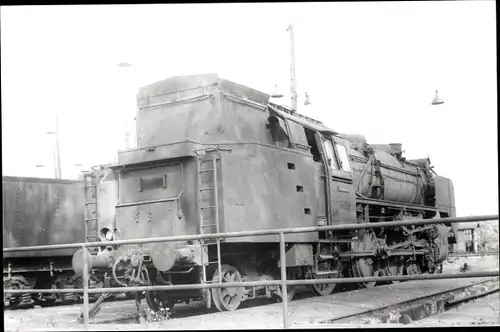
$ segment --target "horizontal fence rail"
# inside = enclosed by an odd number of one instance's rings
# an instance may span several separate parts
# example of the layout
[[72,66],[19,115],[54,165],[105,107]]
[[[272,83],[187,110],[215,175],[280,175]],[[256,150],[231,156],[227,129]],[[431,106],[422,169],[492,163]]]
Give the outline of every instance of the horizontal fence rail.
[[[499,277],[500,270],[494,271],[472,272],[456,274],[431,274],[375,277],[358,277],[319,279],[309,279],[289,280],[285,281],[287,286],[307,285],[336,283],[350,283],[373,282],[421,280],[453,279],[470,278],[495,277]],[[147,286],[123,287],[96,288],[88,289],[88,293],[116,293],[131,292],[154,291],[170,291],[196,289],[242,287],[267,286],[280,286],[283,284],[281,280],[267,280],[265,281],[237,282],[232,283],[212,284],[193,284],[171,285]],[[83,293],[85,289],[71,289],[47,289],[20,290],[18,289],[6,290],[4,292],[13,293]]]
[[[499,271],[474,272],[455,274],[431,274],[396,276],[352,278],[343,278],[286,280],[286,268],[281,268],[281,280],[254,281],[250,282],[202,284],[145,286],[129,287],[97,288],[88,289],[88,268],[87,255],[83,255],[83,269],[84,289],[29,289],[24,290],[14,289],[4,289],[4,293],[16,294],[23,293],[84,293],[83,321],[84,328],[88,330],[89,312],[88,308],[89,304],[88,294],[97,293],[112,293],[201,289],[264,286],[281,286],[283,299],[287,299],[287,286],[339,283],[344,283],[422,280],[465,278],[499,277]],[[248,231],[238,232],[164,237],[85,243],[38,246],[10,248],[4,248],[3,253],[39,250],[82,248],[117,245],[195,240],[236,237],[279,235],[280,251],[280,262],[285,262],[285,234],[289,234],[341,230],[365,229],[385,227],[455,223],[462,222],[475,222],[493,220],[498,220],[498,215],[487,215],[485,216],[413,220],[389,222],[365,223],[282,229]],[[282,301],[283,309],[283,327],[288,329],[288,301]]]
[[489,256],[500,255],[500,252],[496,251],[487,251],[489,252],[484,252],[466,253],[461,252],[459,253],[449,253],[449,257],[474,257]]
[[450,218],[413,220],[389,222],[359,223],[327,226],[307,227],[280,229],[260,230],[222,233],[215,233],[199,235],[190,235],[163,237],[158,237],[142,239],[135,239],[111,241],[92,242],[54,245],[33,246],[6,248],[2,249],[4,253],[38,250],[65,249],[72,249],[81,248],[83,244],[87,247],[94,247],[120,245],[153,243],[195,240],[236,237],[259,236],[271,235],[305,233],[327,231],[333,231],[376,228],[402,226],[439,224],[448,223],[473,222],[497,220],[499,215],[486,215],[475,217],[462,217]]

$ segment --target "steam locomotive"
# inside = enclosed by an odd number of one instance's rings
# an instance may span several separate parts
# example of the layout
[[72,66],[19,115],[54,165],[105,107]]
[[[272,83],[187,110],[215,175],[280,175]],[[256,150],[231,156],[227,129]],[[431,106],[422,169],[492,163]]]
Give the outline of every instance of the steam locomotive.
[[[96,190],[88,197],[99,207],[86,214],[95,215],[95,222],[88,221],[86,237],[93,236],[98,241],[300,227],[450,217],[455,217],[454,189],[451,180],[435,174],[428,159],[405,160],[400,144],[376,145],[367,143],[363,136],[341,134],[315,120],[269,101],[269,95],[221,78],[214,74],[171,77],[142,88],[137,95],[137,148],[119,152],[117,164],[88,174],[85,186]],[[219,272],[223,282],[279,279],[280,268],[278,239],[272,235],[210,240],[128,245],[102,246],[96,253],[80,250],[73,255],[72,266],[77,275],[83,272],[83,256],[87,255],[89,271],[113,284],[122,286],[183,284],[219,282]],[[389,227],[366,230],[326,231],[286,235],[286,267],[288,278],[327,278],[347,276],[363,277],[381,275],[439,273],[448,253],[448,243],[455,242],[456,226],[438,225]],[[282,298],[280,287],[216,288],[210,290],[158,291],[145,293],[146,302],[154,310],[173,307],[178,301],[203,300],[209,308],[212,304],[220,311],[236,310],[243,301],[259,297]],[[334,290],[335,284],[310,285],[312,291],[319,295],[328,295]],[[375,282],[364,282],[360,287],[373,287]],[[294,296],[294,289],[290,286],[288,301]]]

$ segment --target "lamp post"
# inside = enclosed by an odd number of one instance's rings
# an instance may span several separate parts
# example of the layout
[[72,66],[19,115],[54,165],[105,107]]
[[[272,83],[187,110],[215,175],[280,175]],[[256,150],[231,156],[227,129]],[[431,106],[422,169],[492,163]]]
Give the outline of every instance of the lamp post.
[[290,44],[290,71],[291,93],[291,107],[293,111],[293,112],[297,112],[297,102],[296,81],[295,62],[294,39],[294,30],[293,23],[288,26],[287,31],[289,32]]
[[[125,130],[124,136],[125,144],[125,148],[127,149],[131,148],[131,144],[130,141],[131,134],[129,130],[130,129],[129,126],[128,115],[126,112],[125,115],[128,118],[126,119],[125,120],[124,128]],[[132,64],[127,62],[121,62],[117,64],[117,67],[122,69],[125,70],[126,70],[132,67]]]
[[59,131],[58,120],[58,116],[56,115],[55,121],[56,125],[56,129],[55,131],[47,132],[47,134],[51,135],[55,135],[55,141],[54,162],[54,166],[55,178],[60,179],[62,175],[61,172],[61,160],[60,156],[59,139]]

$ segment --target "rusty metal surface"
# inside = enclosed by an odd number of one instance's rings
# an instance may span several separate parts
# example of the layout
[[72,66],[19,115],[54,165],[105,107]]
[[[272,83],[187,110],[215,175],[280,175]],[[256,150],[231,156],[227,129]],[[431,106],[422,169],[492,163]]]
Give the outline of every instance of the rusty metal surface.
[[[50,245],[80,242],[84,242],[84,200],[83,183],[79,181],[14,177],[3,177],[3,244],[4,248],[39,245]],[[36,257],[45,256],[71,255],[76,251],[72,249],[59,249],[52,251],[33,251],[29,253],[12,253],[4,254],[4,258],[24,256]]]
[[454,190],[453,182],[449,179],[441,176],[435,176],[434,181],[435,181],[436,201],[436,207],[440,209],[448,212],[448,216],[452,217],[456,216],[456,212]]
[[[146,238],[160,236],[187,235],[195,233],[194,221],[191,217],[189,223],[178,199],[182,201],[184,194],[183,163],[177,163],[153,168],[146,168],[122,170],[119,177],[119,205],[116,205],[115,214],[115,227],[118,231],[115,239]],[[192,212],[193,208],[188,208],[186,212]],[[149,248],[153,245],[146,245],[145,248]],[[188,194],[193,192],[188,190]],[[172,198],[167,200],[164,198]]]
[[[244,86],[221,79],[213,75],[196,75],[184,77],[177,77],[162,81],[142,89],[137,97],[139,107],[147,107],[140,110],[138,119],[139,149],[119,153],[119,164],[124,164],[192,156],[193,152],[188,148],[201,148],[205,145],[229,145],[233,153],[223,153],[218,174],[220,190],[219,199],[219,211],[221,230],[227,232],[247,230],[250,224],[257,229],[264,229],[315,226],[318,217],[324,217],[324,191],[316,186],[323,186],[319,166],[312,159],[308,150],[282,149],[276,147],[266,125],[269,114],[266,106],[269,96]],[[192,159],[185,159],[186,184],[181,203],[186,232],[199,233],[199,229],[193,229],[196,219],[196,194],[192,189],[191,178],[196,176]],[[274,237],[258,237],[260,238],[229,239],[226,241],[259,242],[276,242]],[[313,241],[317,239],[315,234],[291,235],[290,241]],[[320,126],[312,120],[290,115],[295,121]],[[294,171],[287,169],[290,162],[296,167]],[[207,178],[201,185],[206,187],[211,180]],[[213,204],[213,200],[201,201],[208,205]],[[209,214],[214,212],[204,211]]]
[[[169,78],[142,88],[137,96],[138,109],[137,126],[140,145],[137,149],[119,152],[119,165],[135,164],[177,158],[184,158],[186,173],[184,177],[186,191],[180,201],[185,225],[181,234],[199,234],[199,227],[195,228],[197,215],[196,184],[190,178],[197,176],[193,162],[194,150],[213,145],[225,146],[232,149],[232,153],[223,153],[218,174],[220,190],[219,199],[220,230],[227,232],[247,230],[250,226],[255,229],[267,229],[312,226],[316,225],[319,219],[327,219],[334,223],[352,223],[356,217],[356,201],[354,184],[359,184],[358,191],[365,194],[367,198],[374,198],[369,188],[378,181],[372,183],[374,167],[369,165],[367,173],[361,174],[368,160],[346,140],[334,135],[335,142],[345,145],[351,157],[352,178],[348,172],[330,170],[332,180],[326,189],[323,163],[314,161],[308,147],[310,143],[304,136],[304,128],[316,130],[326,140],[334,131],[324,126],[320,122],[268,103],[269,95],[220,78],[213,74]],[[384,180],[384,200],[422,206],[424,188],[430,181],[428,175],[418,171],[416,165],[399,160],[390,154],[393,148],[398,146],[375,145],[374,157],[381,162],[381,169]],[[285,126],[295,136],[290,138],[291,145],[284,148],[277,145],[270,132],[268,119],[272,115],[282,117]],[[314,234],[290,236],[290,242],[309,242],[318,239]],[[276,242],[272,237],[237,239],[243,242]],[[330,190],[329,199],[332,210],[328,213],[325,198],[325,189]],[[359,145],[360,139],[355,139],[355,145]]]
[[[374,150],[374,156],[376,160],[380,161],[380,167],[382,174],[384,185],[384,190],[383,199],[388,201],[399,202],[414,204],[422,204],[423,194],[424,188],[430,181],[429,177],[421,171],[419,173],[416,166],[405,162],[401,162],[395,157],[390,154],[387,150],[379,146],[375,145]],[[375,166],[361,151],[353,149],[351,144],[347,144],[348,152],[351,156],[351,163],[356,182],[359,183],[357,190],[366,197],[371,198],[378,198],[370,190],[370,184],[380,184],[380,179],[375,176]],[[366,171],[362,171],[367,167]]]
[[252,140],[258,132],[258,128],[253,128],[253,121],[246,120],[238,126],[234,126],[234,122],[225,119],[228,114],[218,107],[221,99],[232,99],[236,102],[252,104],[265,110],[269,95],[220,78],[215,75],[195,75],[170,78],[143,88],[139,92],[137,99],[139,108],[156,104],[162,105],[154,108],[140,109],[137,120],[138,147],[141,148],[160,145],[182,141],[194,141],[209,144],[221,141],[221,136],[230,141],[247,140]]

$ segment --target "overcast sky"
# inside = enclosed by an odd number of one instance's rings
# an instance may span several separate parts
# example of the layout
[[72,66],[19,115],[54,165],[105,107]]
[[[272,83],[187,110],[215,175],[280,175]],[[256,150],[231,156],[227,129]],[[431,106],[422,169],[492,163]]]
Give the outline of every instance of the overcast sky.
[[[1,8],[2,164],[4,175],[51,177],[53,173],[53,137],[45,133],[55,128],[55,114],[59,116],[63,178],[74,177],[80,169],[73,164],[91,165],[110,162],[123,145],[123,128],[133,117],[135,110],[135,94],[139,87],[171,76],[215,72],[222,77],[270,93],[276,83],[286,95],[282,102],[289,105],[289,40],[286,28],[291,21],[295,24],[296,62],[299,99],[299,112],[318,119],[339,132],[364,134],[370,143],[402,143],[408,158],[430,157],[438,174],[452,178],[455,185],[458,215],[498,213],[497,109],[495,3],[491,1],[443,2],[352,2],[340,3],[143,5],[111,6],[29,6]],[[429,106],[436,88],[444,101],[443,106]],[[117,62],[130,62],[132,68],[118,69]],[[305,91],[309,94],[312,104],[303,106]]]

